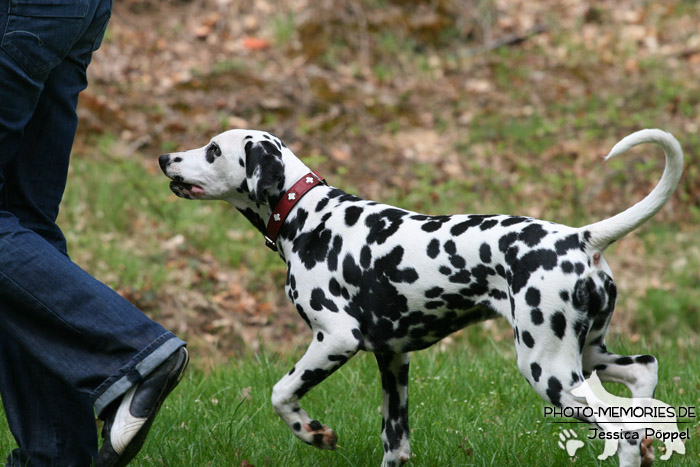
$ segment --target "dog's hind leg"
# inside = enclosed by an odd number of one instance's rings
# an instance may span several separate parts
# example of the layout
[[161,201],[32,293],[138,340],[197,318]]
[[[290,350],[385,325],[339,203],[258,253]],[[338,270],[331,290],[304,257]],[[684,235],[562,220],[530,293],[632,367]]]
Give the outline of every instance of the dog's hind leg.
[[652,398],[657,384],[658,363],[655,357],[648,355],[636,355],[626,356],[609,353],[600,338],[584,348],[583,357],[583,368],[586,375],[595,370],[601,381],[622,383],[628,387],[635,398]]
[[[541,333],[537,335],[536,345],[531,346],[524,342],[522,338],[516,344],[516,349],[519,369],[538,394],[553,405],[565,409],[576,418],[590,423],[596,424],[595,414],[591,417],[587,417],[586,409],[589,405],[584,397],[575,397],[571,391],[577,388],[584,382],[578,338],[567,325],[563,334]],[[642,460],[640,437],[636,435],[636,439],[620,440],[617,447],[617,451],[621,467],[640,467]],[[605,430],[605,425],[595,425],[600,430]]]
[[306,393],[340,367],[357,352],[360,343],[351,333],[343,334],[334,334],[317,332],[312,342],[304,355],[290,371],[273,388],[271,401],[276,411],[297,437],[306,443],[322,449],[335,449],[337,441],[336,435],[330,428],[311,418],[300,406],[298,402]]
[[384,451],[384,456],[382,462],[382,467],[395,467],[405,463],[409,460],[410,454],[408,417],[408,395],[409,353],[386,353],[375,353],[375,355],[380,371],[383,391],[382,406],[382,439]]

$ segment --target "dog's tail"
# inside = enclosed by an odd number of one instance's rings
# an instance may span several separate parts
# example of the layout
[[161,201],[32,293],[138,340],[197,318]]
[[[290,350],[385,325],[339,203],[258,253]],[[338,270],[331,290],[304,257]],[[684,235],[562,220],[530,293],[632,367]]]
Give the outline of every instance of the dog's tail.
[[618,239],[623,237],[643,224],[659,211],[663,205],[667,202],[676,188],[683,170],[683,153],[680,145],[672,134],[658,129],[646,129],[631,134],[625,137],[614,146],[606,158],[606,160],[618,155],[637,145],[644,143],[653,143],[659,145],[664,151],[666,158],[665,169],[657,186],[643,199],[626,210],[610,218],[589,225],[580,229],[590,233],[587,243],[590,249],[601,251]]

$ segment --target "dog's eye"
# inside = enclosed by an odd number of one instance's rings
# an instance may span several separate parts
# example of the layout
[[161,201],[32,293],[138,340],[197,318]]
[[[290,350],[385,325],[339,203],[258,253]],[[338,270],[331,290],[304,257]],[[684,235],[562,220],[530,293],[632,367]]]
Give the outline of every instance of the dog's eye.
[[221,156],[221,150],[217,143],[212,143],[207,147],[206,152],[206,158],[207,162],[212,163],[213,163],[215,159]]

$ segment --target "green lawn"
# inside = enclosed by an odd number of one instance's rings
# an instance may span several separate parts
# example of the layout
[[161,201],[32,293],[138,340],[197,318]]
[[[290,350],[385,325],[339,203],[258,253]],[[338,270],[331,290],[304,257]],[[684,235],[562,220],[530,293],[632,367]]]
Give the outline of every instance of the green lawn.
[[[334,452],[317,450],[297,440],[275,413],[269,401],[272,386],[293,364],[300,351],[281,357],[264,351],[246,354],[206,372],[196,362],[166,403],[135,466],[239,466],[244,459],[253,465],[317,466],[362,466],[379,465],[382,455],[380,436],[381,417],[380,413],[381,387],[374,359],[370,354],[361,353],[305,397],[302,405],[310,414],[336,430],[340,447]],[[618,465],[615,458],[600,463],[595,457],[603,451],[603,441],[586,441],[587,425],[558,424],[543,416],[544,403],[530,388],[516,368],[513,349],[509,342],[496,343],[482,337],[477,325],[443,350],[436,348],[412,354],[410,409],[411,438],[413,454],[411,466],[454,465]],[[679,359],[662,358],[656,397],[672,405],[699,406],[700,375],[690,369],[699,367],[700,359],[694,355]],[[700,460],[700,424],[697,418],[689,425],[691,436],[685,457],[674,455],[668,465],[697,465]],[[556,445],[562,428],[572,428],[586,444],[572,460]],[[624,352],[643,352],[649,350],[644,344],[612,343],[611,347]],[[0,445],[5,449],[13,443],[5,425],[0,425]]]

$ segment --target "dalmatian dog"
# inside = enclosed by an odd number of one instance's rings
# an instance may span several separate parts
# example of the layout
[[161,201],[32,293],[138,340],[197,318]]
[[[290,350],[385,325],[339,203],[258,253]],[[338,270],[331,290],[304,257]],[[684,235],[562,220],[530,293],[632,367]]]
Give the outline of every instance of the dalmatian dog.
[[[410,460],[408,413],[409,352],[426,348],[469,324],[501,316],[513,326],[518,368],[533,389],[548,402],[558,407],[586,407],[586,400],[571,393],[595,369],[600,380],[624,383],[635,397],[652,397],[657,383],[657,360],[651,355],[620,356],[607,350],[605,338],[616,299],[616,285],[602,253],[610,244],[642,225],[669,200],[682,174],[683,158],[681,147],[673,135],[653,128],[628,135],[613,147],[608,159],[642,143],[654,143],[664,150],[667,162],[659,183],[644,199],[611,218],[576,228],[521,216],[499,215],[425,215],[359,198],[328,185],[275,136],[261,131],[231,130],[215,136],[205,147],[161,156],[159,163],[177,197],[200,200],[223,200],[230,203],[264,234],[267,243],[287,265],[286,294],[314,334],[306,353],[273,388],[271,401],[277,413],[300,440],[322,449],[335,449],[337,441],[334,431],[302,410],[299,400],[360,350],[374,352],[381,373],[383,466],[396,466]],[[620,443],[617,450],[621,466],[636,466],[653,461],[651,451],[638,441]]]

